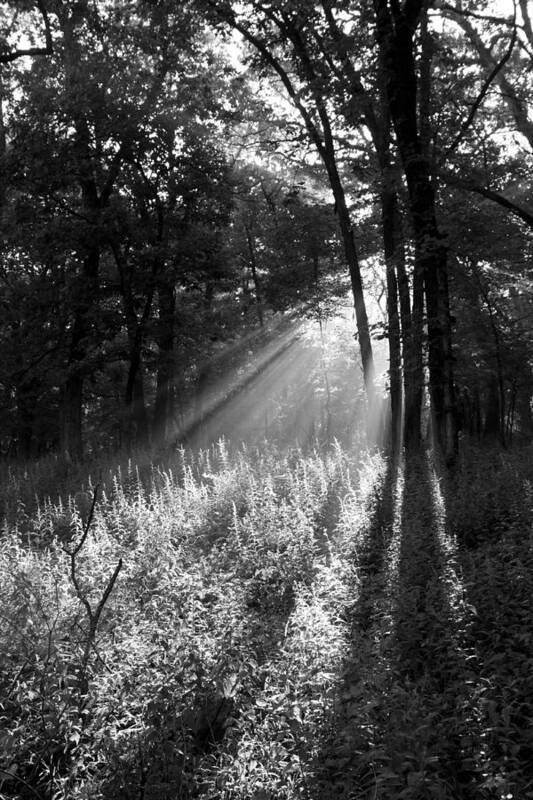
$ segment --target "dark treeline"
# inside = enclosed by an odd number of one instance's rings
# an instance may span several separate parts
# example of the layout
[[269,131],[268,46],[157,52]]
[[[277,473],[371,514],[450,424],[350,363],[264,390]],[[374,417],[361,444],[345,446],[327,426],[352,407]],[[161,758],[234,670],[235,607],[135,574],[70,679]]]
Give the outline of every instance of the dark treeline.
[[[527,3],[518,4],[514,17],[484,12],[479,3],[367,2],[234,3],[222,0],[159,3],[51,0],[41,3],[3,3],[1,37],[0,203],[2,250],[0,277],[0,390],[1,454],[28,458],[56,451],[75,459],[104,448],[156,444],[176,435],[183,415],[208,384],[238,363],[253,330],[256,343],[267,341],[273,319],[286,311],[326,317],[349,289],[353,298],[362,369],[370,405],[376,392],[372,340],[377,336],[388,338],[393,443],[418,448],[425,397],[430,399],[433,441],[452,463],[460,434],[495,437],[502,443],[531,432],[531,237],[533,210],[530,176],[533,132],[529,116],[532,37]],[[387,297],[384,322],[370,318],[368,297]]]

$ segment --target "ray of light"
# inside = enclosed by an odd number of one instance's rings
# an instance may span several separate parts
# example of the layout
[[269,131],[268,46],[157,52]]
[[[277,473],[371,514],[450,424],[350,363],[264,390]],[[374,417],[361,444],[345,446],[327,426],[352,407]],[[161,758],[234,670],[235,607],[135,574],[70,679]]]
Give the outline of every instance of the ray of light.
[[[243,364],[217,377],[213,384],[200,391],[172,430],[171,438],[192,448],[208,447],[222,437],[237,445],[242,441],[250,443],[273,439],[280,443],[309,444],[317,435],[323,442],[366,426],[366,413],[361,371],[355,355],[350,316],[342,314],[322,326],[312,321],[299,322],[275,336],[258,350],[249,352]],[[373,428],[381,426],[385,412],[382,402],[371,409]],[[223,364],[224,353],[220,357]]]

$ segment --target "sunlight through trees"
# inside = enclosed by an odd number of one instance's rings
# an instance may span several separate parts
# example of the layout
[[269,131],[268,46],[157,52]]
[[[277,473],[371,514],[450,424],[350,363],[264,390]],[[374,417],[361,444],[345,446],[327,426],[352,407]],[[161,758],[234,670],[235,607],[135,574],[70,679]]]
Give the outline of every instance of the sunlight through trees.
[[533,187],[533,10],[528,0],[5,0],[0,13],[0,800],[525,800],[533,796],[533,581],[531,525],[533,514]]

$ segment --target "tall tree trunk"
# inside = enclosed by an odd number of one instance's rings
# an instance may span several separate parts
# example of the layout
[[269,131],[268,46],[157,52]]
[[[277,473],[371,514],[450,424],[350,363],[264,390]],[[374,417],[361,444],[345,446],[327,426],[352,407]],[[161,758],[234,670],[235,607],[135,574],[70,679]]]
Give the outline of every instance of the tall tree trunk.
[[398,287],[396,266],[399,255],[395,227],[395,213],[396,195],[395,191],[384,186],[381,193],[382,222],[386,271],[389,356],[389,367],[391,410],[391,440],[393,453],[397,453],[401,445],[402,431],[402,404],[401,337],[398,304]]
[[[73,306],[73,321],[67,367],[67,377],[63,387],[60,403],[60,449],[68,458],[77,460],[83,457],[82,422],[83,390],[86,373],[87,340],[91,333],[91,308],[97,297],[100,254],[99,231],[100,214],[102,206],[96,182],[92,151],[92,135],[85,115],[85,108],[81,106],[74,110],[72,121],[75,134],[78,177],[81,194],[82,215],[86,222],[86,227],[81,235],[77,248],[80,274]],[[71,93],[79,93],[83,88],[81,48],[76,30],[88,10],[85,0],[77,5],[58,7],[58,17],[63,35],[63,53],[66,87]]]
[[149,421],[145,401],[142,362],[142,344],[143,338],[142,329],[138,324],[132,335],[129,334],[129,365],[124,398],[126,414],[126,435],[129,446],[136,444],[141,446],[147,441],[149,434]]
[[499,390],[497,375],[492,375],[488,388],[485,405],[485,415],[483,431],[484,435],[490,437],[496,437],[501,440],[501,396]]
[[82,264],[82,274],[77,289],[77,295],[74,306],[74,314],[71,332],[67,368],[67,376],[61,393],[60,404],[60,450],[68,459],[79,460],[83,455],[82,416],[84,382],[87,368],[84,362],[87,354],[87,340],[91,333],[90,313],[96,296],[100,255],[99,246],[96,242],[90,249]]
[[496,364],[496,370],[499,399],[499,409],[500,419],[499,423],[501,444],[505,447],[505,388],[502,347],[500,329],[498,325],[497,312],[491,297],[489,288],[485,284],[476,263],[472,261],[471,267],[482,297],[486,305],[489,316],[489,320],[494,342],[494,356]]
[[373,402],[375,393],[374,383],[375,375],[372,347],[360,268],[352,225],[342,186],[340,180],[335,182],[334,193],[337,214],[343,242],[345,256],[349,271],[362,363],[364,380],[369,402]]
[[428,357],[433,425],[437,443],[448,464],[454,462],[457,451],[457,436],[451,340],[451,323],[449,307],[449,297],[446,248],[441,242],[436,225],[430,224],[421,225],[417,237],[415,258],[420,265],[424,280],[427,317],[428,343]]
[[17,457],[24,459],[31,459],[34,455],[34,433],[37,386],[35,381],[30,380],[28,383],[22,383],[17,386],[15,395],[16,399],[17,413],[16,435],[17,443]]
[[[144,298],[144,306],[140,319],[138,318],[132,284],[132,267],[128,264],[127,247],[123,253],[117,242],[110,241],[110,244],[118,270],[122,302],[128,338],[129,362],[124,397],[125,412],[126,442],[129,447],[134,444],[143,445],[149,438],[149,423],[144,394],[142,350],[146,325],[151,315],[154,291],[154,281],[151,282]],[[155,264],[152,269],[152,278],[154,278],[159,265]]]
[[454,462],[457,450],[457,435],[453,375],[453,357],[451,343],[451,323],[449,307],[447,252],[437,225],[435,197],[429,167],[421,147],[417,102],[417,82],[413,39],[423,3],[414,3],[402,10],[394,3],[389,11],[387,0],[374,0],[379,44],[382,54],[389,105],[403,168],[408,188],[410,212],[415,242],[415,274],[423,274],[427,316],[429,373],[433,428],[436,443],[449,465]]
[[[397,193],[394,187],[382,191],[381,199],[384,248],[387,273],[389,332],[389,344],[391,364],[391,404],[394,411],[394,394],[398,396],[400,426],[398,429],[402,443],[409,450],[418,450],[421,442],[421,417],[423,378],[422,340],[423,328],[423,284],[418,273],[413,274],[413,308],[411,309],[409,286],[405,265],[405,255],[398,204]],[[392,375],[397,372],[394,386]],[[403,360],[403,375],[401,368]]]
[[282,35],[291,41],[310,89],[322,130],[305,104],[301,100],[299,88],[291,79],[283,64],[269,47],[232,13],[229,18],[224,12],[221,16],[248,41],[261,55],[265,61],[278,75],[296,109],[302,118],[310,138],[325,166],[334,198],[352,289],[365,386],[370,408],[374,405],[375,393],[374,380],[375,374],[371,341],[359,263],[352,224],[337,163],[335,144],[325,97],[311,59],[297,28],[286,14],[279,18],[273,17],[271,10],[265,10],[266,16],[277,25]]
[[404,441],[406,448],[415,451],[421,446],[421,422],[424,378],[423,357],[424,323],[424,275],[415,263],[412,282],[413,286],[413,297],[409,328],[404,343],[404,383],[406,398],[405,403],[406,407]]
[[246,237],[249,255],[249,261],[254,285],[256,305],[259,325],[262,329],[264,325],[264,321],[262,297],[260,282],[257,269],[257,263],[255,247],[251,231],[246,225],[245,227]]
[[69,462],[81,460],[83,453],[82,426],[83,386],[83,378],[78,372],[67,376],[62,393],[60,408],[60,450]]
[[531,387],[528,385],[522,385],[519,389],[517,394],[516,409],[518,413],[520,422],[520,432],[524,435],[529,437],[533,430],[533,417],[531,405]]
[[[406,269],[406,257],[402,218],[398,200],[399,177],[391,156],[391,112],[387,89],[386,68],[383,49],[379,51],[379,115],[375,114],[371,100],[365,99],[367,109],[365,117],[373,139],[381,174],[381,197],[382,229],[387,273],[393,275],[396,280],[388,279],[389,290],[396,299],[388,301],[389,328],[392,332],[392,340],[390,344],[391,364],[399,357],[393,352],[395,334],[398,327],[396,319],[391,323],[391,315],[397,318],[399,309],[400,333],[400,355],[399,378],[402,386],[394,386],[391,377],[391,404],[394,410],[394,392],[403,393],[401,400],[401,443],[410,450],[419,449],[421,441],[421,415],[423,378],[422,355],[422,307],[420,303],[419,283],[413,279],[413,313],[411,309],[410,287]],[[359,94],[365,90],[360,86]]]
[[[364,380],[369,409],[375,409],[375,370],[372,346],[360,267],[352,222],[346,200],[346,196],[338,167],[335,143],[324,95],[319,88],[320,82],[304,44],[298,32],[285,16],[286,33],[290,39],[299,58],[313,95],[315,105],[322,128],[321,134],[298,98],[298,94],[288,80],[286,74],[278,72],[291,96],[296,98],[294,103],[302,115],[311,139],[324,163],[333,195],[351,283]],[[369,431],[370,439],[374,435]]]
[[156,378],[156,395],[154,409],[153,423],[154,437],[160,441],[165,439],[169,431],[169,424],[171,415],[173,395],[174,361],[175,309],[175,292],[173,286],[163,282],[158,286],[159,313],[158,356]]

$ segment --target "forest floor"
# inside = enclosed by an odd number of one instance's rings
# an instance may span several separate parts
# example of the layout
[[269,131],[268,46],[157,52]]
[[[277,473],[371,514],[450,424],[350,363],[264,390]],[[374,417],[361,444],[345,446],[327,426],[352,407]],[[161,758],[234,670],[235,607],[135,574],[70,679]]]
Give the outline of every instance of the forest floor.
[[506,451],[469,447],[453,476],[441,475],[428,454],[396,461],[368,453],[356,457],[339,447],[306,453],[268,448],[230,453],[222,443],[214,450],[197,454],[179,452],[173,469],[130,467],[103,477],[96,499],[88,478],[60,502],[43,499],[43,486],[50,486],[50,465],[6,473],[2,479],[5,521],[0,546],[0,798],[115,800],[297,800],[394,800],[522,800],[533,796],[533,469],[530,447]]

